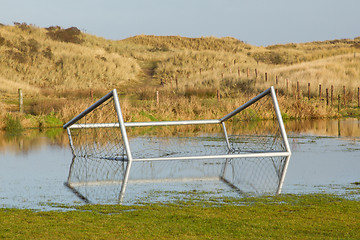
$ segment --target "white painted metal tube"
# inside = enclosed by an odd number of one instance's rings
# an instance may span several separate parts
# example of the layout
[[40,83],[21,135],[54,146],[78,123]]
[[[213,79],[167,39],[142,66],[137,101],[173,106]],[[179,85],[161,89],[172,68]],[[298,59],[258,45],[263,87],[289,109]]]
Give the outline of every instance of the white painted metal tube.
[[119,202],[122,203],[122,202],[126,188],[130,172],[133,158],[132,159],[132,155],[128,138],[124,122],[117,93],[116,89],[115,88],[112,92],[115,107],[119,123],[119,126],[122,134],[124,145],[126,151],[127,159],[128,159],[122,186],[121,185],[121,190],[119,196]]
[[290,153],[286,152],[263,152],[259,153],[252,153],[238,154],[218,155],[211,155],[193,156],[173,157],[152,158],[136,158],[132,159],[133,162],[150,161],[158,161],[179,160],[194,160],[215,159],[224,159],[245,158],[249,158],[270,157],[286,157],[290,155]]
[[286,157],[285,162],[282,173],[280,179],[279,183],[278,188],[277,194],[280,194],[282,189],[286,174],[287,170],[291,155],[290,155]]
[[64,125],[63,128],[65,129],[72,125],[76,122],[83,118],[84,116],[100,105],[107,100],[113,95],[113,91],[111,91],[103,97],[88,108],[78,115]]
[[73,129],[77,129],[94,128],[119,128],[120,126],[120,124],[118,123],[88,123],[86,124],[74,124],[68,127],[68,128]]
[[[213,120],[194,120],[174,121],[164,121],[144,122],[126,122],[124,123],[125,127],[138,127],[157,126],[167,126],[184,125],[188,125],[215,124],[219,124],[221,123],[219,119],[215,119]],[[70,128],[74,129],[79,128],[114,128],[119,127],[119,123],[91,123],[89,124],[74,124],[69,127]]]
[[277,99],[275,91],[273,86],[272,85],[270,89],[275,111],[277,117],[280,130],[287,152],[291,153],[291,152],[287,136],[284,125],[280,110]]
[[175,121],[171,121],[145,122],[129,122],[125,123],[125,126],[128,127],[135,127],[154,126],[164,126],[183,125],[191,125],[210,124],[219,124],[221,123],[219,119],[216,119],[212,120],[191,120]]
[[266,90],[252,99],[241,106],[233,111],[222,118],[221,117],[220,121],[223,122],[234,116],[251,105],[265,96],[270,93],[270,88]]

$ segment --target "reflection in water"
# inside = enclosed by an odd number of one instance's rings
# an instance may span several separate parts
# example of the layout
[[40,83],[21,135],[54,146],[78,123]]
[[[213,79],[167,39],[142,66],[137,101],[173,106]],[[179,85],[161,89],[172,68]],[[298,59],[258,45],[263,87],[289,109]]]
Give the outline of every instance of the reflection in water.
[[48,144],[55,145],[62,147],[68,146],[68,137],[65,131],[61,128],[50,128],[46,129],[28,129],[15,134],[8,132],[4,131],[0,131],[0,152],[11,152],[25,154],[27,153],[48,145]]
[[[0,131],[0,152],[5,152],[26,153],[33,150],[38,149],[50,143],[53,145],[64,147],[69,145],[67,133],[61,128],[51,128],[40,131],[39,129],[24,130],[21,134],[13,135],[4,131]],[[360,137],[360,119],[352,118],[335,120],[331,119],[307,120],[290,120],[285,123],[285,127],[289,135],[290,134],[315,135],[337,137]],[[250,134],[255,133],[257,128],[262,127],[273,127],[272,121],[260,121],[248,123],[244,122],[230,124],[226,127],[230,130],[234,129],[235,134],[240,132]],[[162,132],[158,128],[143,129],[139,127],[143,134],[144,130],[148,134],[161,135],[171,136],[180,132],[184,133],[185,131],[189,136],[199,134],[191,132],[186,129],[182,129],[172,128],[170,134],[167,132]],[[222,130],[220,128],[211,126],[206,126],[206,129],[198,129],[208,133],[218,133]],[[133,133],[134,129],[129,129],[129,137],[131,138],[132,134],[137,135],[140,133]]]
[[344,119],[340,119],[336,120],[330,119],[306,120],[299,120],[289,121],[284,124],[288,132],[290,132],[307,135],[309,134],[314,135],[324,136],[341,137],[360,137],[360,119],[356,118],[348,118]]
[[[129,179],[126,183],[130,193],[127,201],[132,201],[139,197],[134,195],[140,194],[139,189],[147,191],[151,188],[160,191],[166,191],[171,185],[171,190],[184,191],[193,190],[188,186],[192,184],[204,185],[208,184],[222,188],[245,195],[250,194],[277,194],[280,190],[280,182],[283,176],[286,157],[264,157],[262,158],[206,159],[166,160],[160,161],[136,161],[132,163]],[[125,170],[128,162],[122,158],[103,158],[91,156],[77,156],[72,159],[67,182],[64,184],[78,197],[86,203],[119,203],[121,197],[120,193],[124,180]],[[171,137],[142,137],[132,138],[130,143],[134,150],[133,155],[138,158],[145,157],[168,156],[178,157],[187,156],[201,156],[205,154],[228,154],[227,145],[223,138],[213,135],[213,136],[185,138]],[[258,144],[249,138],[243,139],[237,136],[236,149],[242,149],[243,153],[251,151]]]

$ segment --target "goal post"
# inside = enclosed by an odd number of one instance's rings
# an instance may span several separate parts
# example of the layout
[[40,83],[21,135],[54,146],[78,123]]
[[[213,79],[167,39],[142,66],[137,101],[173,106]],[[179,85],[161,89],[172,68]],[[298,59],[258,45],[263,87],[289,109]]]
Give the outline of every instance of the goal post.
[[[89,159],[97,159],[97,161],[111,161],[122,164],[123,170],[113,174],[104,174],[104,176],[113,176],[118,175],[116,181],[93,176],[93,181],[97,180],[103,183],[121,183],[121,188],[118,198],[120,204],[123,200],[133,163],[150,162],[156,163],[160,166],[161,162],[170,161],[178,161],[182,162],[187,161],[217,161],[222,158],[221,169],[217,174],[218,179],[240,192],[244,192],[250,189],[261,188],[266,184],[260,182],[255,184],[253,180],[246,179],[250,172],[254,172],[257,177],[262,179],[264,174],[257,172],[257,168],[270,168],[274,170],[263,181],[275,181],[271,186],[277,195],[281,192],[291,154],[291,151],[274,88],[271,87],[220,119],[200,120],[165,121],[137,122],[124,122],[116,89],[113,90],[64,125],[63,129],[67,129],[70,145],[74,158]],[[158,137],[149,137],[130,140],[127,133],[129,129],[149,127],[170,127],[203,126],[212,125],[219,126],[223,134],[221,138],[199,141],[194,138],[188,138],[180,137],[171,139],[169,144],[160,143],[165,139]],[[80,172],[70,171],[67,186],[80,195],[76,188],[82,182],[88,181]],[[272,121],[266,126],[259,126],[265,130],[257,128],[252,132],[244,134],[245,125],[264,118]],[[72,183],[74,173],[78,174],[78,184]],[[113,166],[108,166],[110,172],[117,168]],[[231,122],[230,130],[226,127],[227,122]],[[152,149],[156,149],[156,153]]]

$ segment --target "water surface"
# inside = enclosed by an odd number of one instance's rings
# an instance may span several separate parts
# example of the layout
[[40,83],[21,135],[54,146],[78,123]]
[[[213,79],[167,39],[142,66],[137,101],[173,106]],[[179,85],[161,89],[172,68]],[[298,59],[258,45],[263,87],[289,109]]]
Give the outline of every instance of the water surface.
[[[53,210],[49,203],[70,204],[84,204],[83,200],[63,184],[68,180],[69,172],[73,158],[65,131],[59,129],[54,135],[54,129],[44,131],[29,130],[18,136],[14,136],[1,132],[0,137],[0,207],[9,207]],[[360,181],[360,121],[356,118],[347,120],[287,122],[286,126],[292,151],[292,155],[283,188],[281,193],[292,193],[297,194],[317,192],[323,193],[348,194],[358,198],[360,194],[359,188],[352,183]],[[139,201],[161,201],[194,192],[203,193],[205,197],[220,196],[225,196],[239,197],[239,193],[222,182],[207,178],[202,178],[201,180],[183,181],[134,182],[129,184],[125,197],[125,204],[129,204]],[[120,188],[113,186],[97,187],[96,191],[91,188],[86,189],[91,196],[92,191],[96,193],[94,198],[97,203],[113,203],[114,199],[109,199],[106,195],[110,193],[116,198]],[[175,173],[186,172],[181,165],[175,166]],[[197,170],[199,163],[194,163],[186,166]],[[167,173],[167,178],[171,178],[171,171],[174,171],[174,164]],[[99,166],[99,172],[103,169]],[[142,174],[138,170],[136,174]],[[205,172],[201,177],[206,176]],[[157,175],[156,171],[152,174]]]

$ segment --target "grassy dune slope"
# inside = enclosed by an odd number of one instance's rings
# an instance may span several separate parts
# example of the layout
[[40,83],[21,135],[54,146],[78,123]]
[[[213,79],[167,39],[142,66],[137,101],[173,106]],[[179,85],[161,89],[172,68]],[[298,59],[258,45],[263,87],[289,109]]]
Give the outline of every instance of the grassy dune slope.
[[[331,107],[324,106],[324,101],[320,99],[294,99],[296,83],[300,82],[301,96],[307,96],[307,85],[311,83],[311,95],[316,98],[319,84],[325,89],[333,85],[336,94],[342,94],[343,86],[346,86],[349,107],[353,109],[351,114],[356,114],[356,90],[360,85],[360,38],[298,44],[275,45],[266,47],[257,47],[229,37],[223,38],[208,37],[198,38],[188,38],[177,36],[149,36],[141,35],[118,41],[113,41],[82,33],[76,28],[63,29],[59,27],[51,27],[44,29],[24,23],[17,23],[13,26],[0,26],[0,99],[1,119],[8,117],[8,112],[14,112],[17,108],[17,92],[19,88],[24,89],[25,113],[34,116],[53,114],[63,121],[67,121],[96,99],[115,87],[122,95],[123,100],[128,109],[129,118],[140,120],[142,116],[138,114],[140,110],[151,111],[158,118],[162,113],[167,119],[178,118],[182,116],[159,111],[155,104],[155,90],[160,91],[161,101],[165,105],[183,104],[187,108],[202,109],[202,102],[216,101],[217,91],[226,102],[214,105],[213,115],[222,114],[222,110],[215,105],[229,108],[227,102],[235,98],[242,102],[272,85],[279,89],[281,107],[289,117],[301,118],[308,117],[334,117],[342,115]],[[191,118],[196,117],[198,110],[184,116]],[[29,119],[25,125],[35,125]],[[310,111],[302,111],[310,107]],[[3,120],[0,127],[4,127]]]

